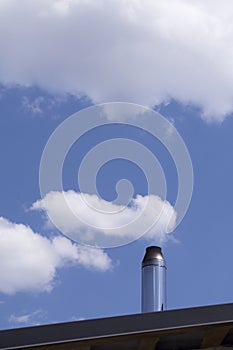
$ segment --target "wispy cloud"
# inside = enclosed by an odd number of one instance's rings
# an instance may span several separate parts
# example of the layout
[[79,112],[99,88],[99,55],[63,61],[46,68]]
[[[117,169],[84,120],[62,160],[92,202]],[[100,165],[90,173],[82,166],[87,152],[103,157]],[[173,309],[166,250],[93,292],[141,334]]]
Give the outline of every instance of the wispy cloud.
[[22,224],[15,224],[4,218],[0,218],[0,292],[8,294],[13,294],[19,291],[50,292],[53,288],[55,283],[55,279],[59,268],[71,265],[77,265],[101,271],[111,268],[111,260],[106,253],[100,249],[81,246],[73,243],[69,240],[61,236],[57,236],[50,239],[35,232],[29,227]]
[[30,325],[39,325],[46,318],[47,314],[46,312],[40,309],[30,313],[27,313],[19,315],[11,314],[8,320],[8,322],[14,326],[21,325],[25,325],[23,326]]
[[[9,0],[0,2],[0,41],[1,45],[0,80],[3,84],[18,83],[26,86],[37,85],[51,92],[69,92],[78,95],[85,94],[95,101],[127,101],[151,105],[167,102],[171,98],[186,104],[194,104],[202,108],[204,119],[222,121],[228,113],[233,112],[233,72],[232,68],[233,56],[232,42],[233,38],[233,28],[232,21],[233,11],[232,2],[228,0],[219,1],[179,0],[174,1],[164,0],[155,1],[151,0],[107,0],[90,1],[82,0],[53,0],[49,1],[33,0]],[[33,110],[39,112],[40,107],[37,103],[32,106]]]
[[[63,104],[70,102],[70,99],[72,102],[72,99],[76,99],[75,95],[66,94],[54,96],[50,94],[35,96],[28,96],[27,93],[31,94],[30,93],[30,88],[25,88],[23,91],[24,95],[22,97],[21,104],[23,109],[27,114],[33,116],[31,117],[46,116],[50,115],[50,118],[57,119],[59,116],[59,108],[61,108]],[[14,87],[9,87],[8,91],[9,90],[14,91]],[[41,90],[40,93],[42,93]]]
[[22,104],[25,110],[26,110],[30,113],[34,115],[39,115],[43,113],[43,105],[45,102],[45,98],[42,96],[40,96],[31,101],[29,99],[27,96],[23,96],[22,100]]

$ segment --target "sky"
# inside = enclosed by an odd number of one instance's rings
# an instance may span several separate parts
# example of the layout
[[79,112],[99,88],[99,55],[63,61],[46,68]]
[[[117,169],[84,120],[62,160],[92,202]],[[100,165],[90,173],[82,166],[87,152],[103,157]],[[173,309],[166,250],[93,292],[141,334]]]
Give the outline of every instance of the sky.
[[161,245],[167,264],[167,309],[173,309],[233,302],[232,265],[233,230],[232,199],[233,162],[232,158],[233,134],[233,6],[231,1],[133,0],[33,0],[0,0],[0,212],[0,329],[4,329],[137,313],[141,313],[141,262],[147,246]]

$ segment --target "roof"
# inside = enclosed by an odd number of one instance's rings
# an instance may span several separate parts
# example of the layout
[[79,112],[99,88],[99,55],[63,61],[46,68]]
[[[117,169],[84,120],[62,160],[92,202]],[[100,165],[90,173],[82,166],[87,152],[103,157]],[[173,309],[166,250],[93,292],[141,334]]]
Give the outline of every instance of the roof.
[[0,331],[0,349],[35,349],[45,350],[49,349],[66,350],[107,350],[111,349],[132,350],[171,350],[198,349],[213,348],[221,350],[227,347],[233,350],[233,303],[218,305],[165,311],[131,315],[97,319],[46,325],[5,330]]

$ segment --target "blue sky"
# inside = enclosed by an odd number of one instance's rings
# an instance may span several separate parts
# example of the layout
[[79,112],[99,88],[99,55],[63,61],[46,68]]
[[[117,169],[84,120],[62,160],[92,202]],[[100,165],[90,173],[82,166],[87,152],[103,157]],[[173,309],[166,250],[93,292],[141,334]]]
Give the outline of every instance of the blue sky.
[[[233,262],[232,249],[233,244],[232,187],[233,170],[232,153],[233,107],[232,46],[233,29],[230,20],[233,7],[227,0],[215,5],[210,1],[176,1],[174,5],[167,1],[126,1],[93,2],[60,0],[30,2],[22,0],[24,7],[14,0],[0,0],[0,41],[1,47],[0,72],[0,143],[1,147],[0,216],[0,328],[6,328],[134,313],[140,312],[140,265],[147,245],[162,244],[168,268],[167,275],[168,309],[229,302],[232,301],[233,284],[231,274]],[[186,215],[168,239],[165,231],[167,216],[163,219],[159,232],[157,228],[149,235],[118,247],[96,249],[84,247],[66,238],[55,226],[49,225],[42,205],[39,182],[40,160],[46,144],[52,133],[73,114],[97,103],[128,102],[152,108],[166,118],[182,137],[192,160],[194,183],[192,199]],[[136,141],[151,151],[157,158],[165,175],[167,184],[166,209],[173,213],[178,190],[178,177],[174,161],[163,144],[147,132],[125,125],[122,118],[122,125],[106,125],[90,131],[72,145],[63,164],[63,181],[64,191],[72,190],[70,197],[76,203],[79,190],[77,175],[80,163],[88,152],[103,141],[122,138]],[[137,164],[125,159],[114,159],[102,165],[95,179],[101,206],[116,199],[116,183],[125,178],[133,185],[133,198],[148,196],[147,176]],[[69,223],[57,196],[47,203],[54,211],[64,228],[69,231]],[[86,189],[91,196],[90,203],[94,203],[94,194]],[[155,199],[155,214],[160,202]],[[152,194],[162,196],[158,185],[158,191]],[[36,202],[37,210],[30,210]],[[132,207],[127,214],[132,214]]]

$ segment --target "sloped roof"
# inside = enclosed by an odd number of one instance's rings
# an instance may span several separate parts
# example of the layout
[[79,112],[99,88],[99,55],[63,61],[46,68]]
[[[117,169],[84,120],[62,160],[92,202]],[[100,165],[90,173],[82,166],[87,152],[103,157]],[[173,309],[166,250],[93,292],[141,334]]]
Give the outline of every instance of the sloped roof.
[[131,350],[175,350],[212,348],[221,350],[226,349],[233,349],[233,303],[219,305],[173,310],[115,317],[46,325],[6,330],[0,331],[0,349],[5,349],[75,350],[108,350],[112,349]]

